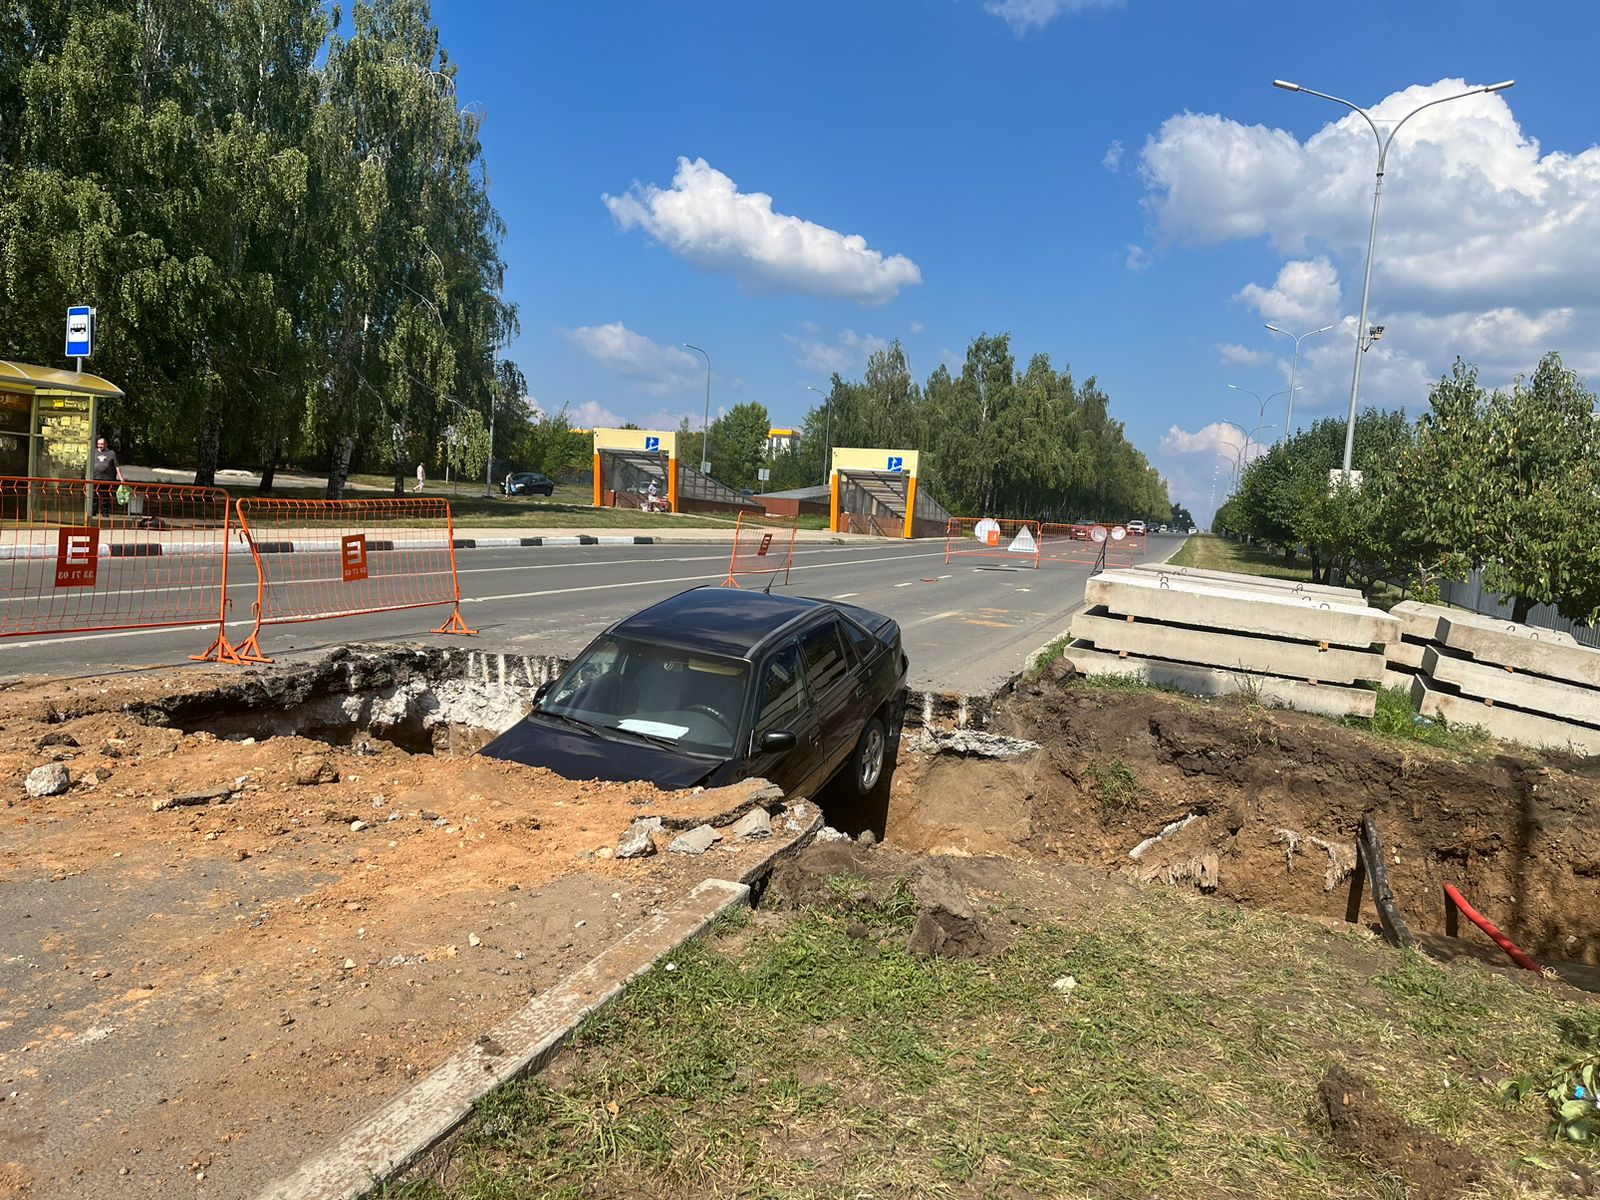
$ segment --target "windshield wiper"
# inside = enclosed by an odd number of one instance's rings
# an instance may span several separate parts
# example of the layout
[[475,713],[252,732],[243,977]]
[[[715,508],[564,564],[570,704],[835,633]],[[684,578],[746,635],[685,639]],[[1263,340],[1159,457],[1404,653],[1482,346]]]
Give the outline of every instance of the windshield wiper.
[[605,731],[643,740],[667,749],[682,750],[683,748],[676,740],[662,735],[648,733],[638,730],[622,728],[618,726],[605,726]]
[[536,709],[534,713],[543,718],[562,722],[591,738],[598,736],[596,728],[588,722],[558,712]]

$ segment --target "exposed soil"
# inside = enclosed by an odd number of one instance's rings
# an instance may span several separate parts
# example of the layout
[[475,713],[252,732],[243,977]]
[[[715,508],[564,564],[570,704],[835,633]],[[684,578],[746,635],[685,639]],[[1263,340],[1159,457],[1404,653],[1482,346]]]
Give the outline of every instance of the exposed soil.
[[[1395,897],[1415,930],[1444,933],[1442,883],[1453,883],[1482,912],[1537,958],[1600,964],[1600,761],[1561,756],[1460,758],[1432,748],[1400,744],[1319,718],[1227,700],[1205,702],[1154,691],[1116,691],[1049,682],[1021,689],[998,704],[990,729],[1039,742],[1042,749],[1011,762],[953,755],[909,756],[893,783],[886,840],[911,851],[1062,858],[1150,880],[1184,884],[1233,900],[1337,922],[1344,918],[1357,823],[1372,812],[1385,845]],[[1137,845],[1191,815],[1194,820],[1132,858]],[[1463,946],[1493,947],[1462,919]]]
[[1472,1152],[1402,1121],[1376,1094],[1368,1083],[1340,1064],[1333,1065],[1324,1076],[1317,1089],[1319,1111],[1328,1124],[1331,1144],[1340,1152],[1402,1177],[1417,1195],[1445,1199],[1470,1190],[1484,1179],[1485,1169]]
[[[610,857],[619,836],[639,815],[663,817],[662,850],[676,828],[726,823],[753,804],[751,787],[666,794],[642,785],[578,784],[514,763],[419,753],[288,706],[307,701],[348,708],[352,671],[390,690],[417,682],[338,655],[318,666],[239,675],[200,670],[71,681],[24,681],[0,693],[0,997],[0,1195],[158,1197],[202,1183],[208,1196],[251,1195],[505,1014],[582,963],[703,877],[738,878],[800,833],[804,820],[774,819],[775,837],[759,844],[729,842],[698,858],[666,853],[622,862]],[[53,760],[66,764],[74,782],[65,794],[32,800],[23,791],[29,771]],[[274,732],[298,719],[342,745]],[[444,744],[471,731],[445,721],[427,739]],[[189,731],[211,715],[233,735]],[[210,801],[165,808],[204,793]]]

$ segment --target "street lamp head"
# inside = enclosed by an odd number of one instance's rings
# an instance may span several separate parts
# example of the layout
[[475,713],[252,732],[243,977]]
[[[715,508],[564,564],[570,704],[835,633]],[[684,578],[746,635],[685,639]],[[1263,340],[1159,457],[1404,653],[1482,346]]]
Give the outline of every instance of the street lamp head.
[[1271,323],[1267,323],[1265,326],[1268,330],[1291,336],[1293,335]]
[[1280,89],[1292,92],[1298,92],[1302,90],[1301,85],[1289,81],[1274,79],[1273,86]]
[[1515,80],[1508,80],[1493,84],[1488,85],[1481,89],[1485,93],[1492,93],[1507,90],[1515,85]]

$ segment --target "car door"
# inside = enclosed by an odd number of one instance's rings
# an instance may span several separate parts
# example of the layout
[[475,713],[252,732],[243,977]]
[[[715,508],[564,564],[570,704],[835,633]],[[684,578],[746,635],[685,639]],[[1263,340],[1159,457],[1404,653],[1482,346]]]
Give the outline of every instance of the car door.
[[[791,640],[770,654],[761,667],[749,756],[743,776],[765,778],[782,788],[786,795],[809,795],[816,785],[822,764],[823,750],[818,722],[805,686],[805,675],[798,646]],[[792,732],[797,740],[793,750],[778,752],[760,750],[760,739],[765,732]]]
[[800,632],[799,640],[807,686],[821,734],[823,763],[820,783],[828,781],[854,748],[866,718],[855,710],[860,707],[855,691],[857,685],[837,618],[830,617]]

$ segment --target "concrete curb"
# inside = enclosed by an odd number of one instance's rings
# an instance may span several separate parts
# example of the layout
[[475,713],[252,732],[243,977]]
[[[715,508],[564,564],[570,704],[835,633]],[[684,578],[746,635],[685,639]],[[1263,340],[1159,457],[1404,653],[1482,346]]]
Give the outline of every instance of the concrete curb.
[[[577,534],[544,537],[455,538],[452,543],[454,549],[494,548],[499,549],[550,546],[572,546],[655,545],[659,540],[651,536],[619,536]],[[111,542],[99,544],[98,553],[102,558],[213,555],[222,553],[221,542],[206,544],[147,542]],[[338,553],[342,543],[332,540],[308,541],[264,541],[257,544],[257,551],[264,554],[325,552]],[[368,539],[368,553],[402,550],[423,550],[440,548],[438,540],[410,540]],[[53,559],[58,551],[54,545],[0,547],[0,561],[11,559]],[[677,544],[726,544],[722,542],[681,542]],[[244,554],[241,546],[232,553]]]
[[700,935],[723,913],[752,901],[777,864],[809,845],[824,822],[815,804],[806,805],[811,815],[794,841],[760,859],[741,874],[739,881],[704,879],[678,902],[639,926],[450,1058],[350,1130],[341,1140],[259,1194],[257,1200],[357,1200],[412,1165],[459,1127],[484,1095],[507,1082],[545,1069],[583,1021],[620,997],[632,980],[652,969],[659,960]]

